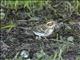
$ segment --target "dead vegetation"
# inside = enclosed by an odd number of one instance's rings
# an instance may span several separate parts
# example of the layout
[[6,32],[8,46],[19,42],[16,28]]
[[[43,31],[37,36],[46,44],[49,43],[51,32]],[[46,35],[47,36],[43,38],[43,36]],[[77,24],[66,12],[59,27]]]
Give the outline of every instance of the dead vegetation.
[[[48,1],[43,0],[43,1],[38,0],[30,1],[32,0],[26,1],[17,1],[19,0],[13,1],[7,1],[2,0],[1,2],[0,9],[1,12],[0,17],[1,17],[0,22],[1,22],[0,29],[0,48],[1,46],[0,53],[0,60],[29,60],[27,59],[34,60],[80,60],[80,1],[78,0],[74,0],[70,1],[66,0],[67,1],[55,0],[46,0]],[[51,19],[55,21],[59,24],[59,28],[52,33],[53,34],[46,38],[47,39],[46,41],[43,37],[41,40],[36,39],[36,36],[33,34],[32,29],[35,25],[36,26],[43,24],[47,22]],[[26,52],[25,56],[27,53],[28,55],[28,57],[26,58],[22,55],[24,54],[20,55],[20,54],[24,49]]]

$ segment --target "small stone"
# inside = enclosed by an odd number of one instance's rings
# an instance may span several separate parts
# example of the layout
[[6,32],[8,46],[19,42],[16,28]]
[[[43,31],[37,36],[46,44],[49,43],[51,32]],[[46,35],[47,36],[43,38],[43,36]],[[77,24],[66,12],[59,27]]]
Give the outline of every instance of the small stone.
[[20,57],[27,58],[28,58],[29,54],[29,52],[25,50],[24,50],[22,51],[21,51],[20,55],[22,56]]
[[1,12],[0,15],[0,19],[3,19],[5,17],[5,13]]
[[32,60],[30,58],[26,60]]
[[74,39],[74,37],[72,36],[70,36],[66,39],[69,41],[73,41]]

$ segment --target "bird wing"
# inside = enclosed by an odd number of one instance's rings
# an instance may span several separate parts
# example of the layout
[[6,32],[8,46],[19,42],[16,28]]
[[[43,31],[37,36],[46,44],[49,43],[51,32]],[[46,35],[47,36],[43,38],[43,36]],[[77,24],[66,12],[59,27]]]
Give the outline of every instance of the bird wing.
[[38,26],[36,26],[33,31],[41,33],[45,33],[45,30],[48,28],[46,26],[42,25]]
[[37,32],[33,31],[34,34],[40,36],[44,36],[44,33]]

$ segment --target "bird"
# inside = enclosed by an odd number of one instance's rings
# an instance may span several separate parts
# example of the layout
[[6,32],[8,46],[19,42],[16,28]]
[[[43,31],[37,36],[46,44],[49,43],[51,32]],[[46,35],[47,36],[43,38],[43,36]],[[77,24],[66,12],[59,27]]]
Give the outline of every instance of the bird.
[[57,27],[57,22],[55,21],[50,21],[45,24],[40,25],[33,27],[33,34],[36,35],[36,39],[41,39],[41,37],[44,37],[45,38],[51,35],[55,29],[56,25]]

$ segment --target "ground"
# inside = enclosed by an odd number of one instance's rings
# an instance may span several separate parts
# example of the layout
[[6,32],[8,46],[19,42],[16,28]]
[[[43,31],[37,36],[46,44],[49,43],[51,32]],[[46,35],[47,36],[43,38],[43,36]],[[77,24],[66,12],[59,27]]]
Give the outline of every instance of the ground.
[[[59,0],[32,0],[34,1],[28,0],[22,1],[16,0],[12,1],[12,0],[7,1],[2,0],[1,2],[0,9],[1,12],[0,17],[0,23],[1,21],[0,30],[0,48],[0,60],[32,60],[80,60],[80,1],[78,0],[70,0],[72,1],[66,0],[67,1]],[[38,26],[46,23],[51,20],[58,22],[59,28],[55,29],[53,33],[45,39],[46,38],[36,39],[37,36],[33,33],[33,28],[36,26]],[[21,55],[21,52],[22,54],[24,50],[25,51],[24,55]],[[28,55],[28,57],[27,58],[24,56]]]

